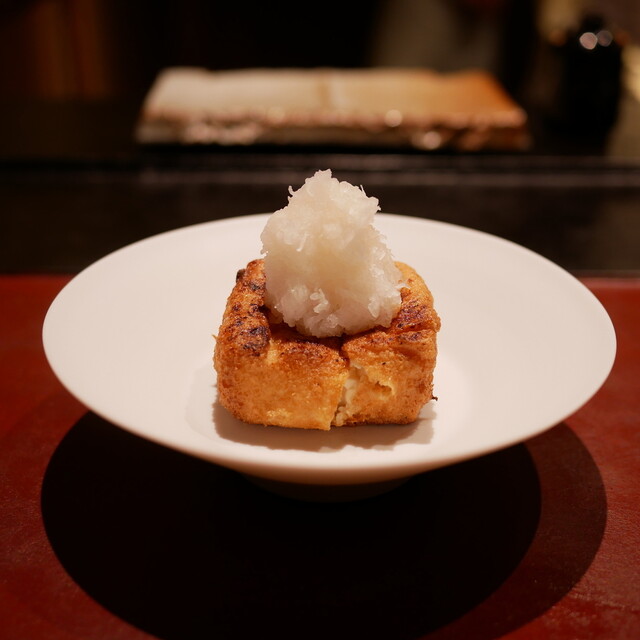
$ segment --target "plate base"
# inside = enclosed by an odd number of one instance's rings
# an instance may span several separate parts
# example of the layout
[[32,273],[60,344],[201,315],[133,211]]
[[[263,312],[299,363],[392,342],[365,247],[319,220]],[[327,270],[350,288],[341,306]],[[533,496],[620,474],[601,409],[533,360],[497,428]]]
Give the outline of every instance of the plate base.
[[405,483],[409,477],[380,482],[349,485],[319,485],[291,483],[266,479],[246,474],[243,474],[246,479],[256,486],[267,491],[286,498],[309,502],[347,502],[365,499],[377,496],[393,490]]

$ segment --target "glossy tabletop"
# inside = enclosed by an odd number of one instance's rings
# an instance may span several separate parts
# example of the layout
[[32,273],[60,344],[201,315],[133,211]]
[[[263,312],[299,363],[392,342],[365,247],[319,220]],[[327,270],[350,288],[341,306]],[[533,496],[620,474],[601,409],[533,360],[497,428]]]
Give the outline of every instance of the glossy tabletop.
[[71,276],[9,274],[0,277],[0,375],[3,381],[0,408],[0,638],[102,639],[227,637],[338,638],[636,638],[640,629],[640,597],[637,578],[640,567],[639,461],[640,281],[636,278],[591,278],[584,281],[606,307],[618,332],[618,355],[611,376],[594,398],[575,415],[533,440],[481,458],[415,477],[390,493],[362,501],[342,503],[299,502],[267,493],[238,474],[163,448],[126,433],[86,410],[61,387],[46,364],[41,344],[41,325],[49,303]]

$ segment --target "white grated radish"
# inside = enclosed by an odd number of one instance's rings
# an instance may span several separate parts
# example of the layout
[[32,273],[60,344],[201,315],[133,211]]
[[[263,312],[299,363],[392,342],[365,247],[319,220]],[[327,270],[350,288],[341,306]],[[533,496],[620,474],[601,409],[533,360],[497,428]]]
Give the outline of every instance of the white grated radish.
[[289,205],[271,215],[261,235],[267,284],[266,303],[274,313],[303,334],[324,337],[358,333],[376,326],[388,327],[400,306],[401,275],[383,238],[373,225],[375,214],[379,209],[378,200],[365,194],[363,189],[333,178],[330,170],[316,172],[297,192],[290,189]]

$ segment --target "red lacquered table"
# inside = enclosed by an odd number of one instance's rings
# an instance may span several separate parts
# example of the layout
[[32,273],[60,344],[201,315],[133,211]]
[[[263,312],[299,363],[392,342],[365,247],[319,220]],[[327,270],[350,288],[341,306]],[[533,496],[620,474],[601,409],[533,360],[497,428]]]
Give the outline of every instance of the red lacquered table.
[[261,491],[236,474],[149,443],[112,426],[84,408],[61,387],[47,365],[41,345],[41,327],[48,304],[70,278],[64,276],[0,275],[0,638],[15,639],[264,638],[579,638],[636,639],[640,632],[640,279],[585,279],[607,309],[617,330],[618,354],[611,376],[595,397],[575,415],[544,434],[503,451],[417,477],[389,494],[356,503],[326,504],[296,502]]

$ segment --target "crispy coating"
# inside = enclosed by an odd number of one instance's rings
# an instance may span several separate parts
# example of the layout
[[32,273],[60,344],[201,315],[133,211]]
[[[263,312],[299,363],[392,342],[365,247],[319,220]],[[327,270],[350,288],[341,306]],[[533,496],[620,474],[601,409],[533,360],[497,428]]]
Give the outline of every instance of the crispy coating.
[[335,338],[320,339],[303,336],[285,324],[270,322],[268,312],[264,305],[265,277],[262,259],[250,263],[237,274],[236,284],[229,298],[216,343],[214,363],[218,376],[218,388],[220,403],[236,417],[249,423],[305,428],[329,429],[339,401],[348,369],[347,360],[340,353],[340,340]]
[[387,423],[406,424],[414,421],[423,405],[433,397],[433,376],[437,353],[436,335],[440,327],[440,320],[434,308],[432,295],[420,276],[410,266],[397,262],[406,286],[401,291],[402,298],[401,307],[389,328],[378,328],[344,339],[341,352],[348,360],[350,365],[350,377],[356,383],[349,392],[345,406],[339,408],[334,421],[338,425],[365,423]]
[[415,420],[422,406],[432,398],[434,369],[437,355],[436,335],[441,321],[434,309],[431,293],[415,271],[403,263],[396,263],[404,280],[401,308],[389,328],[375,328],[357,335],[323,339],[304,336],[285,324],[276,322],[264,305],[265,279],[263,260],[254,260],[237,274],[236,284],[229,298],[216,341],[214,364],[218,377],[218,390],[220,403],[237,418],[250,423],[329,430],[332,425],[387,423],[406,424]]

